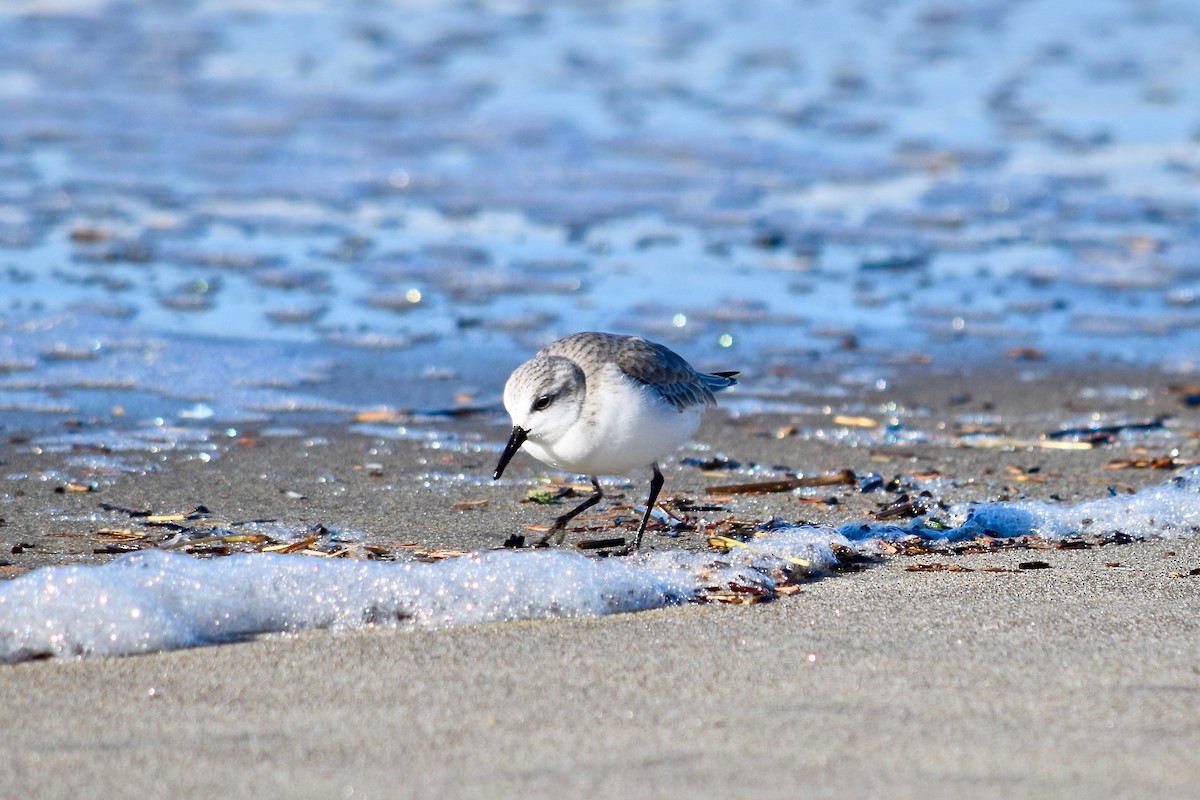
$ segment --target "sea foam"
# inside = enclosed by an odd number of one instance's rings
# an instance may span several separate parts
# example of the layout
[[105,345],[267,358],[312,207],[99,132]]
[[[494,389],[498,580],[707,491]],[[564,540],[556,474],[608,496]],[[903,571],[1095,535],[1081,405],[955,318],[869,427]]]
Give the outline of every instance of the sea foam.
[[[899,527],[875,524],[832,529],[807,526],[777,528],[723,554],[669,550],[604,560],[562,550],[488,551],[434,563],[398,563],[272,554],[244,554],[206,560],[157,549],[131,554],[105,565],[42,568],[0,586],[0,661],[136,654],[233,641],[267,633],[319,628],[347,629],[384,625],[446,626],[529,619],[606,615],[688,603],[727,586],[769,595],[785,582],[826,571],[836,563],[835,548],[870,549],[874,540],[898,536]],[[1134,537],[1195,535],[1200,529],[1200,468],[1194,468],[1143,492],[1057,506],[1031,501],[984,503],[969,508],[960,527],[938,532],[942,538],[955,539],[978,535],[1063,537],[1087,533],[1121,532]]]

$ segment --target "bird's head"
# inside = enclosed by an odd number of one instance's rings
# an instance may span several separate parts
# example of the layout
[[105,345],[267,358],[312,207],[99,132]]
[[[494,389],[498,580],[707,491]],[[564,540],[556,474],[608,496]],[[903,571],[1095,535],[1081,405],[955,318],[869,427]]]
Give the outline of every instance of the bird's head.
[[513,422],[512,432],[494,473],[494,479],[498,479],[515,453],[527,439],[535,441],[558,441],[579,420],[586,391],[585,377],[578,366],[571,360],[560,356],[538,356],[521,365],[508,379],[504,393],[504,404]]

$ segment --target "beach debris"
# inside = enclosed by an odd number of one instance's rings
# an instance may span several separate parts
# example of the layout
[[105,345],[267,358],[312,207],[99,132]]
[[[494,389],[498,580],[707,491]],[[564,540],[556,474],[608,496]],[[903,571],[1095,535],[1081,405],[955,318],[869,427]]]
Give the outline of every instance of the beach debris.
[[1105,465],[1105,469],[1175,469],[1196,464],[1195,460],[1179,458],[1178,453],[1155,457],[1147,456],[1138,456],[1114,459]]
[[[294,553],[308,551],[318,540],[318,536],[314,535],[301,540],[289,543],[271,543],[261,548],[261,552],[288,553]],[[265,541],[266,537],[252,539],[254,542]],[[204,544],[206,540],[202,539],[195,543]],[[223,537],[211,537],[220,541]],[[246,540],[251,540],[248,536]]]
[[[254,544],[269,542],[269,537],[259,534],[222,534],[171,542],[162,544],[158,547],[165,550],[178,549],[210,548],[215,545]],[[269,545],[258,549],[263,552],[294,552],[314,542],[316,538],[285,546]]]
[[866,429],[880,427],[882,423],[872,418],[864,416],[834,415],[832,419],[833,424],[845,427],[868,428]]
[[1122,434],[1132,432],[1144,432],[1163,429],[1165,420],[1163,417],[1157,417],[1149,420],[1104,426],[1080,427],[1067,428],[1042,434],[1045,439],[1052,441],[1070,440],[1092,444],[1109,444]]
[[[883,555],[924,555],[910,572],[1018,572],[1051,568],[1047,560],[1022,560],[1014,566],[975,567],[955,560],[954,555],[1016,548],[1068,550],[1171,533],[1197,534],[1193,512],[1200,500],[1200,467],[1132,495],[1121,492],[1068,506],[1024,501],[973,506],[974,521],[925,533],[925,523],[868,523],[863,538],[852,530],[786,523],[780,519],[723,521],[707,539],[712,549],[650,551],[628,559],[586,558],[576,549],[548,548],[519,555],[411,546],[408,561],[401,570],[382,569],[386,565],[346,564],[344,560],[375,559],[387,548],[368,549],[347,534],[319,525],[300,530],[272,521],[223,522],[211,510],[131,516],[119,510],[123,525],[104,528],[97,541],[106,553],[127,555],[102,567],[56,567],[0,585],[0,594],[26,602],[18,636],[0,660],[130,653],[225,641],[238,632],[263,633],[264,613],[288,620],[288,629],[374,624],[382,620],[429,625],[617,613],[689,603],[753,604],[796,593],[814,574],[860,570]],[[178,619],[199,597],[210,603],[213,585],[226,611],[213,626],[204,615]],[[66,607],[105,624],[81,626],[64,640],[54,626]],[[1083,535],[1079,529],[1103,529],[1119,518],[1125,530]],[[223,559],[219,556],[263,551],[271,557]],[[163,524],[183,528],[162,542]],[[1182,566],[1173,576],[1200,576]],[[28,616],[51,621],[50,625],[31,624]],[[62,536],[76,538],[90,535],[63,531]],[[150,517],[177,520],[152,524]],[[958,542],[954,534],[974,537]]]
[[1054,549],[1065,550],[1078,550],[1089,549],[1094,546],[1085,540],[1076,538],[1057,540],[1053,544]]
[[1170,394],[1178,396],[1180,403],[1187,407],[1200,407],[1200,384],[1189,384],[1185,385],[1174,385],[1167,387]]
[[153,511],[147,510],[140,510],[123,507],[104,502],[98,505],[101,510],[121,513],[131,517],[147,517],[151,515]]
[[830,495],[832,496],[820,497],[797,497],[795,501],[802,503],[813,505],[826,505],[830,506],[839,505],[840,502],[837,497]]
[[1092,441],[1063,441],[1055,439],[1025,439],[999,436],[995,437],[985,437],[963,436],[958,440],[963,446],[976,448],[1031,449],[1036,448],[1050,450],[1090,450],[1097,444]]
[[730,605],[747,605],[759,603],[773,598],[778,592],[776,588],[769,588],[757,585],[729,582],[725,584],[704,587],[697,593],[697,598],[700,602]]
[[470,555],[471,551],[455,548],[421,548],[413,550],[412,555],[414,560],[425,563],[433,563],[450,559],[455,559]]
[[411,411],[396,409],[389,407],[376,407],[358,412],[353,417],[353,422],[365,424],[397,424],[408,422],[411,418]]
[[840,542],[830,542],[830,548],[835,560],[833,567],[834,571],[841,572],[851,572],[864,570],[869,564],[875,563],[879,560],[877,556]]
[[730,495],[787,492],[798,488],[840,485],[851,485],[857,482],[857,476],[852,470],[844,469],[833,473],[771,481],[722,485],[706,487],[705,493],[709,495]]
[[482,499],[466,500],[456,502],[452,504],[451,509],[462,511],[476,510],[481,509],[489,503],[489,499],[483,498]]
[[[726,551],[735,548],[742,548],[748,550],[753,550],[752,546],[746,542],[741,540],[725,536],[709,536],[708,541],[709,545],[715,549]],[[808,568],[812,566],[811,560],[803,559],[797,557],[785,556],[782,558],[789,563],[799,567]]]
[[681,463],[685,465],[696,467],[707,472],[713,471],[736,470],[741,468],[741,463],[722,454],[717,454],[706,459],[691,457],[686,457],[681,459]]
[[625,537],[611,537],[609,538],[582,540],[575,545],[580,550],[594,550],[609,549],[623,547],[626,543]]
[[175,513],[171,514],[151,514],[146,516],[144,520],[145,524],[158,525],[162,525],[170,523],[177,523],[188,519],[188,515],[181,513]]
[[917,517],[928,513],[929,503],[932,499],[932,494],[926,491],[915,497],[911,497],[903,493],[898,499],[890,503],[885,504],[873,514],[875,519],[880,520]]
[[1040,474],[1042,468],[1038,467],[1023,468],[1016,465],[1006,465],[1005,470],[1012,480],[1019,482],[1033,482],[1040,483],[1045,481],[1045,477]]
[[89,537],[96,541],[121,541],[144,540],[148,538],[148,532],[135,531],[126,529],[99,529]]
[[571,486],[552,487],[540,486],[528,490],[525,497],[522,502],[544,505],[557,504],[562,498],[574,496],[576,490]]
[[54,491],[59,494],[68,493],[88,493],[98,491],[98,486],[93,483],[69,482],[61,486],[55,487]]
[[715,502],[711,502],[704,504],[698,504],[694,502],[686,500],[675,500],[675,506],[678,511],[685,514],[690,513],[713,512],[719,512],[727,510],[724,506]]
[[87,536],[102,545],[95,552],[115,553],[146,549],[175,550],[199,556],[222,556],[242,552],[294,554],[326,558],[360,558],[370,560],[394,560],[402,549],[419,547],[419,543],[366,543],[320,524],[302,528],[292,528],[274,519],[254,519],[231,521],[216,520],[207,506],[199,505],[189,512],[156,513],[147,509],[136,509],[101,503],[102,510],[121,514],[142,525],[146,530],[131,528],[103,528]]
[[865,494],[884,489],[886,484],[882,476],[878,473],[872,472],[859,477],[857,488],[859,492]]
[[973,569],[961,565],[942,562],[925,562],[906,566],[904,571],[915,572],[955,572],[960,573],[973,572]]
[[501,406],[497,403],[483,405],[463,405],[447,408],[424,409],[414,412],[417,416],[425,417],[456,419],[477,416],[494,415]]

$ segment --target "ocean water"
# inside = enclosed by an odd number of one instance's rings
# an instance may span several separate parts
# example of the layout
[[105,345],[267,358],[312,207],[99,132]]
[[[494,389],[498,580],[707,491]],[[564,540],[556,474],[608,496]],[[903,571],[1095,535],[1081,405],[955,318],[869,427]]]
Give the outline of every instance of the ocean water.
[[[1200,9],[1189,3],[970,2],[941,6],[919,2],[545,3],[242,2],[197,0],[166,5],[78,1],[4,4],[0,25],[0,401],[5,427],[39,428],[70,416],[177,420],[202,402],[217,422],[302,413],[338,415],[350,401],[438,409],[465,392],[494,398],[510,365],[547,340],[578,329],[623,330],[668,341],[700,364],[736,364],[749,374],[798,363],[881,374],[915,353],[948,367],[1033,352],[1052,360],[1126,362],[1194,373],[1200,309],[1199,117]],[[369,376],[348,392],[341,377],[350,366]]]
[[947,541],[983,536],[998,538],[1037,536],[1050,541],[1087,534],[1121,534],[1133,538],[1200,535],[1200,467],[1194,469],[1133,495],[1118,495],[1067,506],[1030,502],[990,502],[954,511],[964,517],[958,527],[938,530],[915,526],[905,532],[886,524],[847,525],[838,530],[810,526],[784,527],[765,532],[722,556],[665,550],[622,558],[599,559],[560,550],[482,552],[432,563],[389,563],[347,559],[324,559],[295,555],[245,554],[207,560],[156,550],[127,555],[106,565],[43,568],[0,585],[0,662],[127,655],[231,642],[267,633],[405,625],[446,626],[517,620],[607,615],[702,601],[728,589],[760,597],[830,571],[840,558],[835,548],[877,553],[881,542],[917,535]]

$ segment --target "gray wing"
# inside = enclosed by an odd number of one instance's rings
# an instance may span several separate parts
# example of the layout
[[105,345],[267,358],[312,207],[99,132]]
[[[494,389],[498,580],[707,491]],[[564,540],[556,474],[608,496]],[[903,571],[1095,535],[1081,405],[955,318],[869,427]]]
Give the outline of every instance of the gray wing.
[[735,376],[739,374],[736,370],[730,372],[702,373],[698,374],[702,382],[712,391],[718,391],[736,385],[738,382]]
[[[571,358],[579,364],[613,362],[631,379],[653,388],[668,403],[679,411],[692,407],[716,405],[712,391],[728,387],[736,382],[730,375],[706,375],[699,373],[684,359],[665,346],[636,337],[594,332],[585,332],[566,337],[548,346],[542,352],[548,355],[561,355]],[[584,367],[585,376],[591,371]]]

